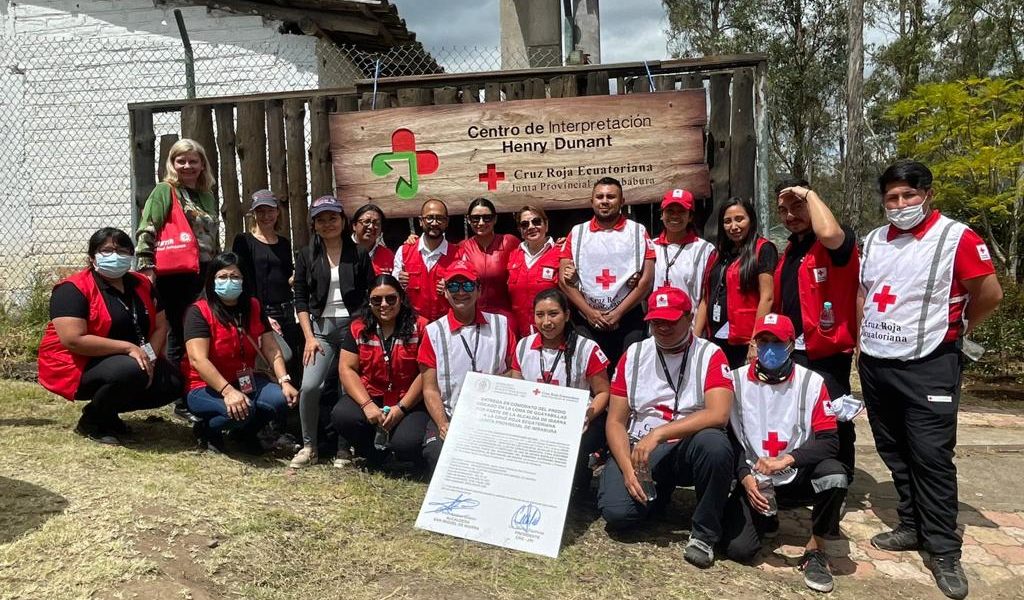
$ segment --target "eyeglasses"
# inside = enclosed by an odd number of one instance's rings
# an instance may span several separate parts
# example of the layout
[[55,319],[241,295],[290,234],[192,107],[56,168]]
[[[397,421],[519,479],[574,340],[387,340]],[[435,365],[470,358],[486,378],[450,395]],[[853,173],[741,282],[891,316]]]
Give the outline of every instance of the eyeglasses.
[[525,219],[519,222],[519,229],[526,229],[530,227],[539,227],[544,224],[544,220],[540,217],[534,217],[528,220]]
[[466,219],[471,223],[489,223],[493,222],[495,218],[495,214],[489,214],[485,215],[469,215]]
[[373,306],[378,307],[384,304],[393,306],[398,304],[399,298],[398,294],[386,294],[388,295],[376,296],[369,296],[369,303]]
[[214,278],[218,281],[226,281],[239,282],[243,281],[243,277],[240,275],[236,275],[230,274],[232,275],[218,275]]
[[355,222],[363,227],[370,228],[370,227],[377,228],[381,228],[381,221],[373,219],[369,219],[365,220],[359,220]]
[[130,250],[122,248],[111,249],[106,247],[105,249],[99,250],[97,254],[104,257],[110,257],[116,254],[123,257],[129,257],[134,256],[134,252]]
[[444,215],[425,215],[420,217],[422,221],[430,223],[442,223],[448,220],[448,217]]
[[473,281],[464,281],[460,282],[456,281],[452,281],[447,283],[445,287],[448,292],[453,294],[458,293],[461,291],[467,293],[471,293],[477,290],[477,283]]

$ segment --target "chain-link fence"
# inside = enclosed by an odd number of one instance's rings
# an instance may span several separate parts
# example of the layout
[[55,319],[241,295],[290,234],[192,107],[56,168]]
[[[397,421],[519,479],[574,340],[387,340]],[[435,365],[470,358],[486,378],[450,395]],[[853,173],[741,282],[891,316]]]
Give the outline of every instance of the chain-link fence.
[[[52,279],[68,269],[83,265],[86,239],[100,226],[114,226],[129,230],[132,226],[128,103],[186,98],[185,53],[177,38],[148,35],[55,38],[6,32],[0,35],[0,129],[4,134],[0,142],[0,303],[20,303],[36,281]],[[395,47],[383,52],[368,52],[352,46],[341,46],[310,36],[271,33],[257,40],[226,43],[193,42],[196,97],[211,97],[350,86],[360,78],[497,70],[504,64],[498,48],[450,47],[429,50],[418,44]],[[155,135],[180,132],[179,117],[176,113],[154,114]],[[504,66],[527,66],[523,57],[505,56]],[[561,57],[551,56],[544,65],[561,64]]]

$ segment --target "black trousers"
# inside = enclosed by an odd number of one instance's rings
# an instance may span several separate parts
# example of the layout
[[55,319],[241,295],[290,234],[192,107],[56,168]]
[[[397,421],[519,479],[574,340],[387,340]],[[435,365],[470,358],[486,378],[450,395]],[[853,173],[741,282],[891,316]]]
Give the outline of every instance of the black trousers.
[[901,523],[917,530],[927,551],[938,556],[960,556],[962,540],[957,530],[958,501],[957,472],[953,462],[963,361],[956,343],[947,343],[925,358],[909,361],[876,358],[860,353],[859,371],[871,428],[879,455],[891,472],[899,499],[897,509]]
[[579,448],[574,479],[574,487],[588,487],[592,478],[592,472],[589,465],[590,455],[603,450],[607,447],[605,428],[606,424],[607,412],[604,412],[594,418],[582,435]]
[[94,432],[102,431],[120,413],[156,408],[173,402],[180,394],[183,387],[183,379],[179,370],[174,368],[166,359],[158,358],[154,365],[154,377],[151,385],[147,376],[134,359],[126,355],[113,355],[93,359],[84,370],[75,399],[91,400],[83,409],[80,425]]
[[630,345],[643,339],[646,335],[646,326],[642,309],[638,305],[621,318],[617,329],[610,331],[604,331],[591,328],[588,322],[577,311],[574,321],[578,333],[595,341],[610,361],[610,369],[614,370],[621,356]]
[[[167,359],[176,367],[180,364],[185,354],[183,332],[183,317],[186,310],[198,297],[202,291],[203,279],[205,272],[205,265],[201,265],[199,274],[183,274],[161,275],[156,278],[156,285],[169,327],[166,350]],[[183,388],[179,397],[184,395]]]
[[[843,501],[847,495],[849,480],[846,476],[845,466],[839,460],[829,458],[816,465],[799,469],[796,478],[789,483],[775,488],[777,504],[781,508],[789,508],[812,504],[812,535],[821,537],[838,535]],[[744,487],[738,483],[729,498],[725,513],[725,531],[722,542],[725,554],[732,560],[739,562],[749,562],[761,548],[760,540],[769,519],[750,507]]]
[[[823,377],[831,399],[852,393],[850,382],[852,366],[852,354],[841,353],[817,359],[810,359],[804,351],[794,351],[792,355],[794,362],[814,371]],[[855,450],[856,434],[854,422],[838,422],[839,449],[838,460],[847,467],[847,475],[853,480],[855,466]]]
[[[380,462],[386,457],[386,453],[375,449],[373,442],[377,429],[368,422],[363,411],[351,397],[343,393],[331,412],[331,422],[338,434],[354,447],[356,455],[368,458],[372,461]],[[402,419],[391,431],[390,440],[390,448],[399,460],[418,463],[422,462],[421,449],[425,430],[429,417],[422,403],[406,415]],[[376,397],[375,402],[379,408],[383,405],[382,399]]]

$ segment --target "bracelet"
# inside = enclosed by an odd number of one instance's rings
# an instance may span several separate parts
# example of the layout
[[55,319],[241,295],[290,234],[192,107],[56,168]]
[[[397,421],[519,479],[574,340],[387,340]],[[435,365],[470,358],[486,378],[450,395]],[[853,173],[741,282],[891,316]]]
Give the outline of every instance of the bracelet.
[[225,390],[232,385],[231,384],[230,382],[227,382],[221,389],[218,393],[223,396],[224,390]]
[[396,408],[401,411],[403,415],[407,415],[409,412],[400,402],[395,404],[395,408]]
[[373,399],[371,397],[370,399],[363,403],[359,404],[359,408],[361,409],[370,404],[373,403]]

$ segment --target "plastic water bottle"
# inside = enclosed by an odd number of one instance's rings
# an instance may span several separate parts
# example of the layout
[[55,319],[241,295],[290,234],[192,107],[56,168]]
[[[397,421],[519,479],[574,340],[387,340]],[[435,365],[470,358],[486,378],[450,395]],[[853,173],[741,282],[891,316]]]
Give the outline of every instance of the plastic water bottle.
[[835,318],[832,302],[825,302],[819,318],[819,331],[829,331],[835,326]]
[[777,503],[773,480],[770,476],[755,472],[754,475],[757,485],[759,493],[765,498],[769,505],[769,509],[761,514],[767,516],[773,516],[777,514]]
[[653,502],[657,497],[656,486],[651,473],[649,465],[636,469],[636,476],[644,491],[648,503]]
[[[377,451],[384,451],[388,449],[390,441],[390,434],[384,427],[379,425],[376,429],[376,433],[374,439],[374,446]],[[386,406],[381,410],[386,417],[390,411],[390,407]]]

